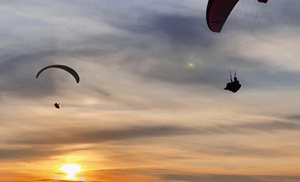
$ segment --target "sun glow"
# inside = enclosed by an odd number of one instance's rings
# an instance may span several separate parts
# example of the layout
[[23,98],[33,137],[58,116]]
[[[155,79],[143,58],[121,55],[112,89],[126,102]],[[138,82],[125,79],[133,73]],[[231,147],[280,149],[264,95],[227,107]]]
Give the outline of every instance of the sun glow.
[[193,63],[188,63],[187,66],[188,69],[195,69],[196,65]]
[[66,173],[67,174],[66,178],[71,180],[74,179],[75,179],[75,174],[81,171],[81,166],[80,166],[76,164],[66,164],[64,165],[59,168],[61,171]]

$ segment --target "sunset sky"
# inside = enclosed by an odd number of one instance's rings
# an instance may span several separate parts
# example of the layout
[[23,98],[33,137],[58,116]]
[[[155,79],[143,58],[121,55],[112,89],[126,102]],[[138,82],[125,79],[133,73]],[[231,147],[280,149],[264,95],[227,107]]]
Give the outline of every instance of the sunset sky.
[[[266,5],[253,0],[240,0],[221,33],[211,32],[206,23],[206,0],[1,0],[0,9],[0,182],[50,182],[57,181],[117,182],[300,182],[300,0],[270,0]],[[46,70],[36,79],[36,73],[42,68],[52,64],[65,64],[76,70],[80,76],[80,82],[76,83],[73,77],[65,71],[57,69]],[[242,86],[241,90],[234,94],[223,90],[229,79],[229,72],[236,71]],[[67,179],[65,174],[58,169],[65,164],[78,164],[82,169],[74,179]],[[57,109],[52,105],[56,102],[60,103],[62,109]]]

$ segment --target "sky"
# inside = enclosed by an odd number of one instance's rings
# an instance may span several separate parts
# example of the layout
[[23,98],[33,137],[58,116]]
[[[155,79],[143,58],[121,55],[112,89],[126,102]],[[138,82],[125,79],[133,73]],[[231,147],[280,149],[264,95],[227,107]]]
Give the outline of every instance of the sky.
[[[206,23],[206,0],[53,0],[49,1],[31,0],[2,0],[0,4],[0,175],[0,182],[59,182],[76,181],[99,182],[284,182],[300,181],[300,116],[299,112],[300,102],[300,51],[300,21],[299,16],[300,2],[296,0],[271,0],[266,4],[259,3],[255,0],[239,2],[230,16],[221,33],[211,32]],[[61,64],[70,66],[80,74],[80,82],[76,83],[71,75],[60,69],[45,70],[36,80],[36,73],[42,68],[52,64]],[[229,73],[236,73],[243,87],[235,94],[222,90],[229,80]],[[74,179],[68,179],[59,168],[68,163],[80,165],[82,169]],[[57,109],[52,105],[57,101],[62,108]]]

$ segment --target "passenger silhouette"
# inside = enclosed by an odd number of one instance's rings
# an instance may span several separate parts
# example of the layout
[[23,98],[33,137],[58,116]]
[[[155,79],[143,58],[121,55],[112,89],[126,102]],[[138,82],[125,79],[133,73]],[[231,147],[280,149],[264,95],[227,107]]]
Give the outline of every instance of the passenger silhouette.
[[241,85],[238,80],[236,76],[236,74],[235,72],[234,79],[233,81],[232,78],[231,73],[230,76],[230,82],[228,83],[227,84],[225,88],[224,89],[224,90],[228,90],[234,93],[236,93],[241,87]]

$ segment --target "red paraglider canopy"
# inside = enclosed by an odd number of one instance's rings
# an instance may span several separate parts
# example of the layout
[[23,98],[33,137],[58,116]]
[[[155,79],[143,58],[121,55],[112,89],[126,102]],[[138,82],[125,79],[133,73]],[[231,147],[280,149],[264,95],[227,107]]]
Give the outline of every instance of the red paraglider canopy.
[[216,32],[220,32],[229,15],[236,4],[239,0],[209,0],[207,7],[206,16],[207,24],[211,31]]
[[[221,32],[222,28],[231,12],[239,0],[209,0],[207,6],[206,15],[206,19],[209,29],[214,32]],[[268,0],[258,0],[258,1],[263,3],[267,3]]]

